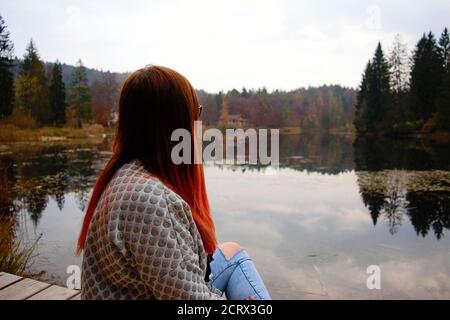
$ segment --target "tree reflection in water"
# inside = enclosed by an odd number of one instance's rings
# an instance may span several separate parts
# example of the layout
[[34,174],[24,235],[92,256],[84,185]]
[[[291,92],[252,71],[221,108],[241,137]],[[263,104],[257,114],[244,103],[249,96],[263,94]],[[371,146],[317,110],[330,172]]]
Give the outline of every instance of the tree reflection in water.
[[62,211],[65,203],[65,196],[69,193],[74,193],[79,210],[84,212],[88,199],[90,190],[101,167],[98,162],[103,163],[107,158],[107,154],[102,153],[102,146],[97,146],[90,148],[80,148],[76,146],[66,147],[61,146],[57,147],[39,147],[35,149],[21,149],[6,155],[0,155],[0,199],[1,213],[26,211],[35,225],[37,225],[50,199],[54,199],[60,211]]
[[378,222],[380,216],[386,218],[391,233],[396,234],[405,216],[409,218],[417,234],[426,237],[431,228],[438,240],[444,235],[444,229],[450,229],[450,149],[448,145],[444,145],[404,140],[399,141],[374,139],[357,139],[354,144],[356,174],[361,196],[365,205],[369,209],[374,225]]
[[[374,226],[383,218],[387,222],[390,233],[396,234],[407,216],[411,222],[419,236],[426,237],[431,229],[439,240],[444,234],[445,230],[450,228],[450,146],[433,144],[416,141],[400,141],[368,139],[358,139],[353,143],[351,137],[343,135],[294,135],[280,135],[280,169],[289,168],[297,170],[332,175],[355,171],[362,201],[370,213]],[[110,155],[110,143],[106,140],[103,144],[84,146],[10,146],[10,150],[0,155],[0,207],[2,215],[22,211],[27,212],[36,226],[50,199],[54,199],[60,211],[64,208],[66,194],[75,193],[76,203],[80,211],[85,210],[91,189],[99,172]],[[226,170],[266,170],[263,166],[220,166]]]

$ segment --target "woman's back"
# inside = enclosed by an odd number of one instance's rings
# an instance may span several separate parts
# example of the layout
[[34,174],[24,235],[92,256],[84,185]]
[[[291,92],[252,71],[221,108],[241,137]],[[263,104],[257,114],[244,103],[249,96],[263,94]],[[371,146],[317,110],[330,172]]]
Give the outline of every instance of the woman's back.
[[[195,123],[200,118],[202,109],[194,89],[186,78],[174,70],[159,66],[148,66],[131,73],[124,82],[119,99],[119,120],[117,125],[112,155],[94,186],[78,240],[77,253],[85,252],[82,267],[81,299],[224,299],[223,292],[231,299],[245,299],[251,297],[265,299],[270,297],[249,256],[235,243],[225,243],[218,246],[206,189],[203,165],[196,163],[193,152],[188,160],[180,164],[173,161],[173,149],[178,143],[172,139],[174,131],[181,129],[189,133],[190,139],[182,142],[188,142],[192,150],[196,150]],[[126,159],[140,159],[128,163]],[[162,181],[170,185],[169,189]]]
[[93,216],[88,232],[82,267],[82,299],[205,299],[220,298],[217,291],[205,282],[207,259],[200,235],[193,220],[189,206],[175,193],[147,171],[140,162],[134,161],[122,166],[116,173],[104,191]]

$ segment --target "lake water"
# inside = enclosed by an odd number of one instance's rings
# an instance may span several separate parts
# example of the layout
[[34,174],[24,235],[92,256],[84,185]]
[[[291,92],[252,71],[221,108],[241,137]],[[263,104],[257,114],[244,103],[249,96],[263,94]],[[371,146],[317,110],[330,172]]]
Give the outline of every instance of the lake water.
[[[252,256],[273,298],[297,299],[362,298],[450,298],[450,146],[408,140],[388,141],[359,140],[354,143],[347,136],[281,135],[280,140],[280,168],[207,164],[205,171],[209,196],[220,241],[236,241],[242,244]],[[94,145],[80,143],[76,145],[4,144],[0,146],[0,205],[3,213],[9,211],[17,217],[18,235],[26,242],[33,242],[41,233],[32,270],[36,272],[45,271],[42,279],[65,285],[67,265],[80,265],[81,259],[74,256],[75,244],[90,191],[98,173],[110,155],[110,142],[105,142]],[[367,267],[377,265],[381,271],[381,289],[368,290],[366,283],[368,276]]]

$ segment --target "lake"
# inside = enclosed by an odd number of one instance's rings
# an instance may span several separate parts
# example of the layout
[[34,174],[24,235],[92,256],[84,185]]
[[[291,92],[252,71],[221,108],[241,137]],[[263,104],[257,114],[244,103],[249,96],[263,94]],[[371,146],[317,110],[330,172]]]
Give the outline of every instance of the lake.
[[[236,241],[246,248],[254,260],[273,298],[278,299],[307,299],[450,298],[450,146],[415,140],[354,140],[344,135],[280,135],[280,168],[245,165],[239,166],[205,164],[205,172],[209,196],[220,241]],[[74,256],[75,244],[91,189],[97,175],[110,155],[110,142],[106,140],[101,144],[77,143],[53,145],[49,143],[24,143],[4,144],[0,145],[0,205],[2,212],[17,216],[17,236],[25,243],[31,243],[42,234],[37,247],[32,272],[46,271],[41,278],[54,283],[65,284],[67,276],[66,269],[69,265],[80,265],[81,259]],[[369,290],[366,284],[369,275],[366,270],[372,265],[379,266],[382,288]]]

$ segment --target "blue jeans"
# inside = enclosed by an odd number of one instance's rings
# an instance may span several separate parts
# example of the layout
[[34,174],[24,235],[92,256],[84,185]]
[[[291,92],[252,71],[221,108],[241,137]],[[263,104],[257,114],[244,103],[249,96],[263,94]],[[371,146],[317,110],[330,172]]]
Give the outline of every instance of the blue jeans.
[[223,293],[225,292],[228,300],[244,300],[250,297],[254,297],[258,300],[272,300],[253,262],[250,257],[244,249],[239,250],[230,260],[227,259],[219,247],[213,254],[213,260],[210,264],[211,271],[210,284],[219,290]]

